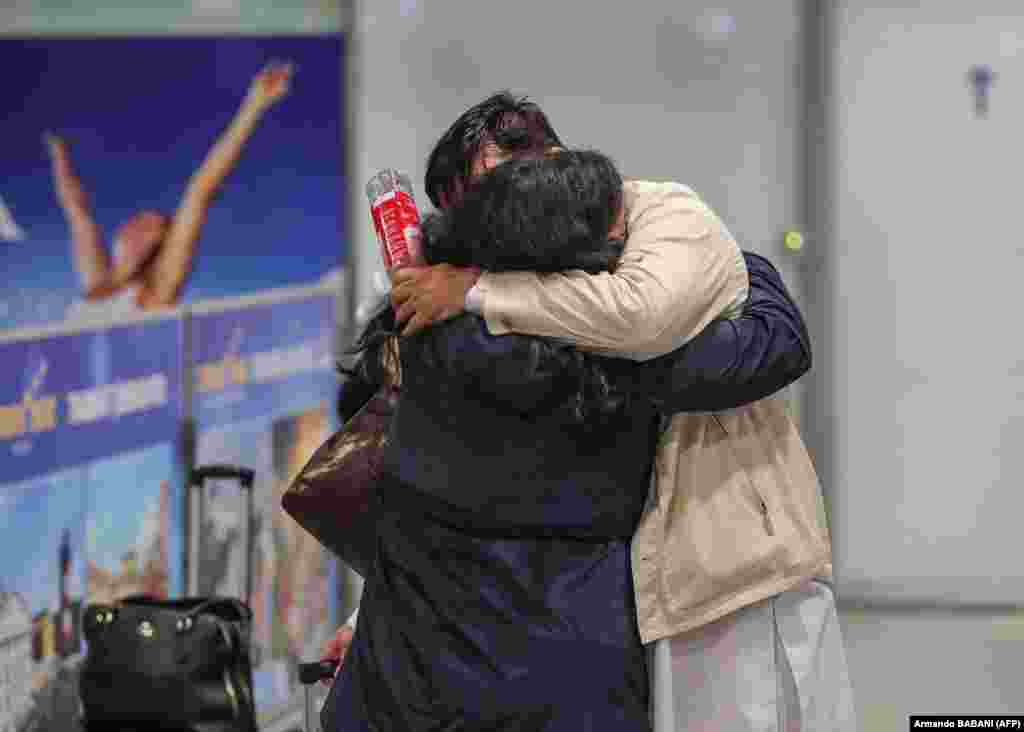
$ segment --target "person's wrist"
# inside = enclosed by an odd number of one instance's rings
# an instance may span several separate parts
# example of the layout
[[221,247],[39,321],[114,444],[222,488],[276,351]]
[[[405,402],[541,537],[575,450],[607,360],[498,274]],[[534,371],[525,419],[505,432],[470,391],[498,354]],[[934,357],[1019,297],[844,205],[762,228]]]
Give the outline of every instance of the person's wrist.
[[482,274],[483,271],[480,267],[466,267],[463,273],[465,279],[465,283],[467,291],[476,285]]
[[463,308],[465,311],[479,315],[483,315],[483,293],[481,289],[476,286],[482,274],[482,269],[473,267],[466,270],[464,283],[466,287],[463,298]]

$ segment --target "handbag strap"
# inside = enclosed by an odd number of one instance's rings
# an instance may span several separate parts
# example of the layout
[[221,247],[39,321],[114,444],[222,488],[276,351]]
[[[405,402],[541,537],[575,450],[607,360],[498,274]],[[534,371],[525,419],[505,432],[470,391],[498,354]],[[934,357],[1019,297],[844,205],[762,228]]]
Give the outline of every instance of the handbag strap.
[[[180,612],[182,618],[188,618],[193,619],[203,613],[220,609],[229,609],[235,613],[239,622],[249,622],[252,618],[252,612],[245,604],[234,598],[223,597],[195,598],[182,598],[178,600],[164,600],[145,594],[127,596],[115,604],[115,608],[133,605],[154,607],[160,609]],[[189,604],[198,602],[189,609],[185,609]],[[223,618],[223,614],[215,613],[219,615]]]
[[218,615],[217,626],[226,646],[231,653],[242,652],[248,649],[251,641],[250,637],[252,613],[248,607],[236,599],[213,597],[195,607],[182,616],[183,621],[187,619],[191,621],[200,614],[219,607],[228,606],[239,614],[239,621],[245,624],[242,629],[232,622],[226,622],[222,616]]
[[251,610],[238,600],[230,598],[225,598],[213,597],[198,605],[184,614],[183,617],[188,617],[193,618],[198,615],[216,608],[225,607],[229,607],[239,613],[239,621],[247,621],[251,619]]

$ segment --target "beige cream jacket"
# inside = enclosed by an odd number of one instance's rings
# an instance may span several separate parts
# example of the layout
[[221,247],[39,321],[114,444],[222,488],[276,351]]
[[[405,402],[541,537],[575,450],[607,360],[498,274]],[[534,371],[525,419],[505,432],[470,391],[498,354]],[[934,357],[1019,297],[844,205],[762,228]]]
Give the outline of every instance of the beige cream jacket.
[[[831,554],[817,476],[783,399],[775,397],[722,414],[678,414],[669,420],[658,446],[646,507],[631,546],[639,630],[644,643],[688,631],[814,577],[831,577]],[[629,181],[626,186],[628,240],[615,273],[485,273],[478,284],[489,330],[496,334],[515,332],[560,338],[592,351],[625,355],[640,360],[670,352],[692,338],[715,318],[734,313],[747,295],[748,281],[742,253],[722,222],[688,187],[675,183]]]

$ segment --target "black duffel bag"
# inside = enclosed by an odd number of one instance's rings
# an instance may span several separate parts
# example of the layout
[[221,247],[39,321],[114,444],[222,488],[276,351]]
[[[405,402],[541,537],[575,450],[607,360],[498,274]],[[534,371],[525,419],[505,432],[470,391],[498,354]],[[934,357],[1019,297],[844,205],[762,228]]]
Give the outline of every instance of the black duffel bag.
[[158,600],[136,595],[111,605],[92,605],[87,608],[83,626],[88,647],[79,682],[87,732],[124,732],[128,730],[170,730],[185,732],[255,732],[257,727],[253,694],[250,643],[253,612],[241,601],[229,598],[186,598],[178,600]]

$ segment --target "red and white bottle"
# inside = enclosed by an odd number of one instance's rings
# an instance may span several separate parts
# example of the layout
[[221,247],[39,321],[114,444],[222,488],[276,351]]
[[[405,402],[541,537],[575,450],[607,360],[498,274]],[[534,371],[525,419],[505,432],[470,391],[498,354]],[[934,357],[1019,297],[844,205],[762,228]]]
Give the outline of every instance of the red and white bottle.
[[389,273],[398,267],[423,264],[422,249],[422,236],[419,213],[415,202],[411,180],[408,175],[397,170],[388,168],[382,170],[370,179],[366,186],[366,193],[370,204],[371,212],[386,269]]

